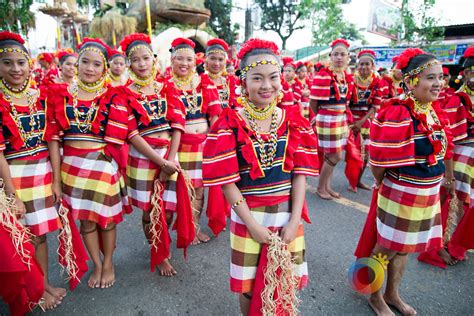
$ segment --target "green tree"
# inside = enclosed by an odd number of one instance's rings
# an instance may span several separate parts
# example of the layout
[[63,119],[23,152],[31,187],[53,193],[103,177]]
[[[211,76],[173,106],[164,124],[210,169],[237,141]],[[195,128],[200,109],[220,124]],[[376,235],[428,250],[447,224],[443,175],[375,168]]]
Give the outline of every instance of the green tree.
[[298,1],[292,0],[255,0],[255,3],[259,6],[262,11],[262,15],[261,19],[260,28],[266,31],[275,31],[279,36],[282,41],[282,48],[286,50],[286,44],[288,40],[296,30],[302,29],[306,26],[302,22],[307,19],[308,19],[313,8],[314,0],[302,0]]
[[436,0],[418,0],[414,1],[402,0],[402,4],[400,10],[401,17],[400,22],[392,31],[393,34],[399,34],[399,40],[406,42],[420,44],[427,44],[443,39],[444,27],[438,26],[439,22],[439,19],[433,16],[431,10],[436,3]]
[[27,35],[28,30],[35,27],[35,17],[34,13],[30,11],[30,7],[34,0],[27,0],[15,1],[7,0],[9,1],[2,0],[0,3],[0,29],[9,30],[15,32],[21,32]]
[[340,4],[346,3],[342,0],[318,0],[315,4],[314,9],[315,13],[313,18],[312,16],[313,23],[312,27],[313,31],[313,44],[320,46],[328,45],[335,39],[340,37],[349,40],[358,40],[364,38],[357,28],[355,24],[344,21],[343,12]]
[[239,25],[237,24],[231,25],[231,20],[232,0],[204,0],[204,6],[211,11],[211,16],[209,20],[209,25],[211,29],[215,32],[218,37],[224,40],[229,44],[235,44],[235,38],[239,29]]

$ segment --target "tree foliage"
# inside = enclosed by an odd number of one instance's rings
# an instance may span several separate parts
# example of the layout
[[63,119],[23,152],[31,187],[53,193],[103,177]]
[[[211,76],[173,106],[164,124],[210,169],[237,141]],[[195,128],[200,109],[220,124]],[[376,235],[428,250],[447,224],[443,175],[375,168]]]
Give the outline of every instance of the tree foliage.
[[418,0],[414,1],[402,0],[400,12],[401,17],[400,24],[395,27],[392,32],[399,35],[399,40],[402,41],[411,43],[426,44],[434,42],[442,39],[444,33],[444,29],[442,26],[438,26],[439,18],[432,16],[431,10],[436,3],[436,0]]
[[12,1],[10,0],[6,1],[2,0],[0,7],[0,28],[5,30],[9,30],[15,32],[21,32],[25,34],[29,31],[28,30],[35,27],[35,17],[34,13],[30,11],[30,7],[34,0],[20,0]]
[[302,29],[306,26],[302,22],[308,18],[313,9],[314,1],[316,0],[302,0],[298,1],[292,0],[255,0],[254,2],[259,6],[262,11],[262,15],[261,19],[260,28],[266,31],[275,31],[279,36],[282,41],[282,48],[286,50],[286,42],[296,30]]
[[314,10],[315,14],[312,18],[313,24],[312,23],[313,35],[313,44],[319,46],[329,45],[335,38],[344,38],[348,40],[358,40],[364,38],[357,28],[355,24],[344,21],[343,12],[340,4],[346,3],[342,0],[319,0],[315,3]]
[[231,25],[231,20],[232,0],[222,1],[224,0],[204,0],[204,6],[211,11],[211,16],[209,22],[209,26],[218,37],[224,40],[229,44],[235,44],[235,38],[239,29],[239,25],[237,24]]

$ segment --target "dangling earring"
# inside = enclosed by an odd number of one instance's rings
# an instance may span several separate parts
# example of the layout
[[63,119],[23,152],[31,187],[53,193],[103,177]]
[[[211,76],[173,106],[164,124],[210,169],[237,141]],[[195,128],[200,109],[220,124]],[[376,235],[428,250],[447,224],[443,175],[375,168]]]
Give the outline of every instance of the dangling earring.
[[410,85],[414,86],[415,87],[419,82],[419,78],[417,77],[414,77],[410,78]]
[[277,103],[280,103],[282,100],[284,96],[283,92],[280,90],[278,95],[277,98]]

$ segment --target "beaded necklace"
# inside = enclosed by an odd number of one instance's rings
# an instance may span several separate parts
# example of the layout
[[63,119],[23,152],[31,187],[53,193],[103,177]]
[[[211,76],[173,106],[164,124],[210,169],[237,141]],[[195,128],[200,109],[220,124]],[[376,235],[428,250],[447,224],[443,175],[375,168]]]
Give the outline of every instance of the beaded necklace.
[[[76,124],[81,133],[86,133],[90,131],[93,118],[92,117],[97,111],[99,106],[95,104],[97,97],[105,91],[105,81],[103,81],[103,85],[96,90],[90,92],[96,92],[90,107],[87,112],[88,113],[83,113],[78,110],[77,106],[78,100],[78,96],[80,85],[79,86],[80,78],[71,84],[71,94],[73,98],[73,103],[72,105]],[[79,120],[82,119],[82,121]]]
[[416,99],[417,98],[412,97],[412,98],[414,102],[414,111],[421,114],[425,114],[426,115],[429,111],[431,107],[432,102],[425,103],[423,104]]
[[462,87],[462,91],[471,96],[474,96],[474,90],[470,89],[467,84],[464,84]]
[[264,120],[271,116],[275,109],[277,104],[277,98],[276,98],[271,102],[269,106],[268,106],[263,109],[261,109],[257,107],[251,102],[248,99],[244,94],[241,99],[242,100],[242,104],[249,116],[250,115],[253,119],[260,120]]
[[[195,114],[199,109],[197,92],[196,88],[193,83],[194,75],[194,73],[190,73],[192,74],[190,75],[183,80],[179,79],[174,73],[173,76],[173,80],[180,91],[181,91],[187,102],[188,106],[186,109],[186,111],[192,114]],[[187,90],[182,88],[183,87],[188,86],[186,85],[191,85],[192,95],[191,97],[187,92]]]
[[223,87],[223,89],[219,90],[219,95],[221,102],[224,102],[228,100],[230,95],[230,91],[225,77],[221,76],[221,74],[215,75],[214,75],[209,72],[208,74],[209,76],[212,80],[219,79],[220,83]]
[[[250,106],[246,105],[244,108],[244,113],[249,123],[251,129],[254,133],[259,147],[259,160],[263,168],[264,167],[272,167],[277,148],[277,141],[278,117],[278,113],[275,106],[271,113],[272,118],[269,132],[270,136],[268,140],[268,149],[266,149],[266,143],[261,136],[262,131],[256,122],[256,118],[251,114]],[[271,105],[267,107],[268,109]]]
[[25,80],[23,84],[20,88],[14,88],[10,86],[7,82],[5,82],[3,78],[0,81],[0,89],[4,95],[8,95],[20,99],[24,98],[28,93],[31,85],[31,78],[28,78],[28,80]]
[[143,86],[135,82],[134,83],[135,88],[136,86],[137,91],[141,96],[142,100],[147,104],[150,109],[152,113],[153,119],[159,120],[161,118],[162,114],[161,102],[162,102],[160,95],[159,86],[157,82],[153,80],[152,85],[153,83],[154,96],[155,94],[158,99],[157,100],[157,104],[156,106],[151,104],[151,103],[148,99],[146,94],[142,91]]
[[116,75],[112,73],[113,72],[109,70],[108,75],[112,81],[119,82],[123,81],[122,80],[122,76],[120,75],[116,76]]
[[89,93],[94,93],[101,90],[104,86],[107,78],[106,73],[104,73],[101,78],[97,81],[93,83],[87,83],[83,82],[80,78],[77,78],[76,82],[79,88]]
[[[39,116],[39,112],[35,108],[36,98],[34,98],[34,94],[28,89],[25,94],[27,98],[28,113],[30,130],[29,132],[25,131],[18,113],[12,99],[12,96],[16,98],[16,96],[12,94],[12,91],[4,90],[8,87],[1,87],[2,92],[6,101],[10,103],[11,115],[18,129],[20,136],[23,141],[26,148],[34,147],[39,145],[42,139],[42,133],[39,129],[39,124],[37,121],[37,117]],[[29,141],[37,135],[37,141],[34,146],[30,146]]]

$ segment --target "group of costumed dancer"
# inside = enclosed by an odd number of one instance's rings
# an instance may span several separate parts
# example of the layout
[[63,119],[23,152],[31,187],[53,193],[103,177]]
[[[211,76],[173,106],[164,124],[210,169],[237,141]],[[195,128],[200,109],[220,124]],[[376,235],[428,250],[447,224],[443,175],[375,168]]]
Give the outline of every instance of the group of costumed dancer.
[[129,212],[141,211],[143,231],[150,246],[150,268],[168,277],[178,273],[170,262],[170,228],[177,231],[176,245],[185,251],[188,246],[211,240],[198,225],[204,206],[204,188],[209,186],[207,212],[210,228],[216,235],[224,229],[229,216],[231,256],[230,289],[239,294],[241,312],[245,315],[274,314],[298,314],[296,292],[308,284],[303,222],[311,223],[305,197],[306,176],[319,176],[317,195],[326,201],[342,197],[331,185],[335,165],[345,156],[349,190],[372,189],[360,180],[368,163],[375,179],[371,208],[355,254],[359,258],[383,253],[389,261],[386,291],[372,293],[368,303],[378,315],[392,315],[391,305],[405,315],[413,315],[417,311],[400,298],[399,287],[409,252],[419,252],[418,260],[444,268],[466,258],[466,250],[474,248],[473,227],[473,131],[474,47],[467,48],[462,61],[464,84],[456,91],[448,86],[442,66],[436,57],[416,48],[405,49],[398,57],[389,76],[375,72],[375,53],[370,50],[359,51],[355,73],[349,74],[350,44],[342,38],[332,42],[329,65],[304,63],[280,56],[276,43],[253,38],[243,44],[235,61],[229,61],[227,43],[217,38],[208,41],[203,59],[204,71],[199,71],[194,42],[180,37],[171,42],[171,67],[160,70],[148,36],[140,33],[128,35],[120,43],[120,51],[112,49],[99,39],[85,38],[76,50],[61,50],[57,54],[41,53],[36,60],[43,68],[37,70],[20,34],[0,31],[0,191],[0,236],[2,259],[0,293],[14,314],[22,315],[36,304],[47,310],[60,305],[67,291],[49,283],[47,234],[59,230],[59,264],[66,270],[72,291],[88,269],[87,260],[91,259],[94,266],[87,283],[90,288],[109,288],[115,281],[113,254],[116,246],[117,226]]

